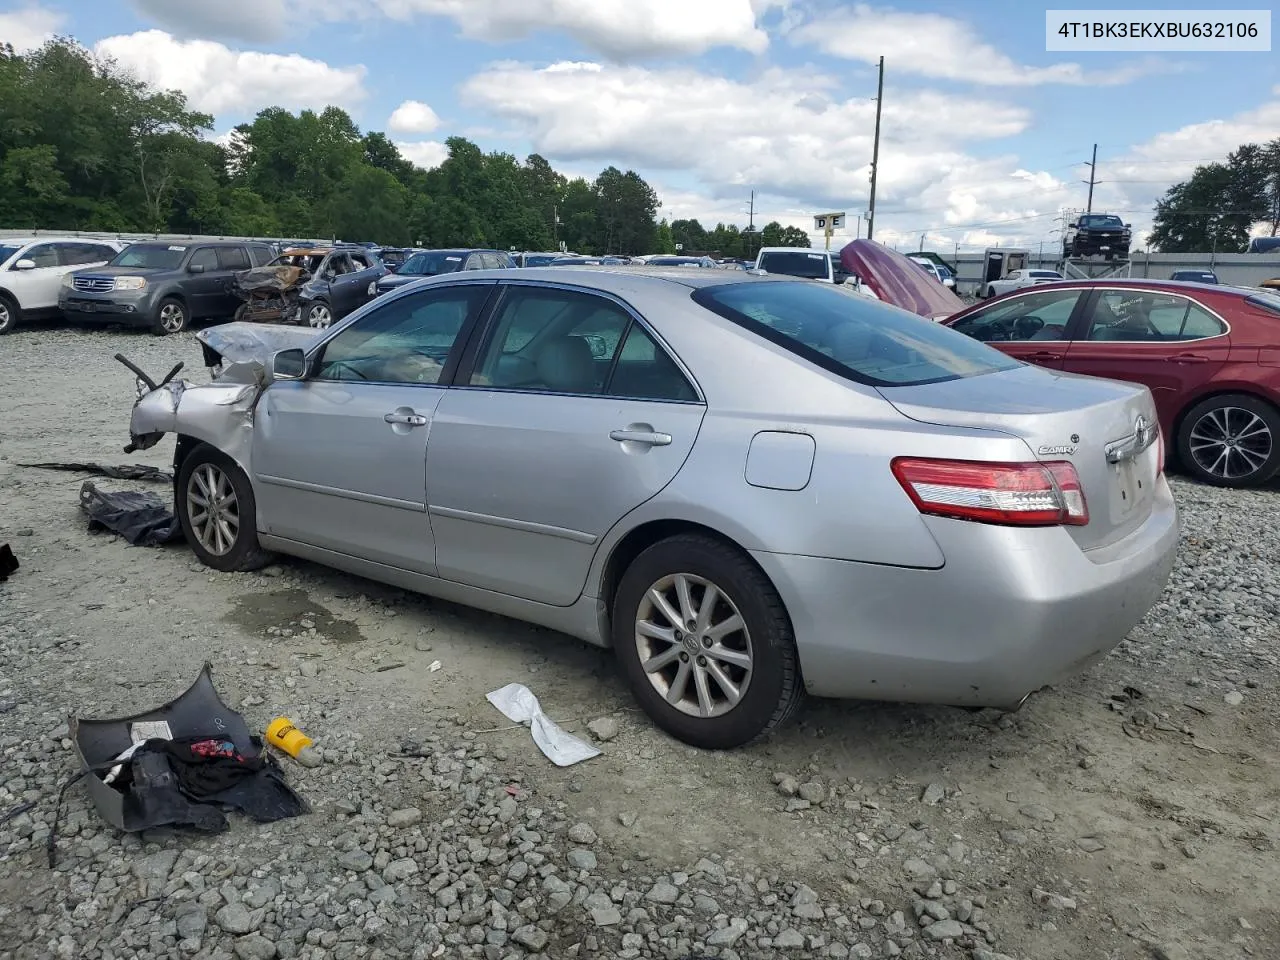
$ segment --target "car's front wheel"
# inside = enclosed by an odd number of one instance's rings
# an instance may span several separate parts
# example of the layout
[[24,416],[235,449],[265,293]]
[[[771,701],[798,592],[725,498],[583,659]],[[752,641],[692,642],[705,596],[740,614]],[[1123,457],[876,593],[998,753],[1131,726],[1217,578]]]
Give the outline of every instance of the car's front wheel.
[[21,316],[21,311],[16,302],[8,295],[0,294],[0,336],[12,332],[18,324]]
[[315,329],[326,329],[333,324],[333,316],[330,308],[326,303],[317,301],[311,304],[306,309],[306,320],[309,326]]
[[153,331],[156,335],[161,336],[179,333],[187,327],[188,315],[186,307],[182,301],[172,297],[166,297],[159,303]]
[[1264,400],[1245,394],[1229,394],[1210,398],[1193,407],[1183,419],[1178,434],[1178,451],[1181,464],[1198,479],[1217,486],[1232,487],[1252,487],[1267,483],[1280,469],[1280,411]]
[[189,453],[182,463],[176,481],[176,503],[179,522],[188,542],[201,563],[225,572],[255,570],[269,562],[269,556],[260,548],[256,531],[256,510],[254,494],[248,478],[233,460],[207,444],[201,444]]
[[803,688],[791,622],[779,595],[767,577],[740,550],[704,535],[688,534],[665,539],[643,551],[626,570],[619,585],[612,612],[613,640],[617,656],[640,705],[659,727],[688,744],[706,749],[728,749],[752,742],[788,719],[803,697]]

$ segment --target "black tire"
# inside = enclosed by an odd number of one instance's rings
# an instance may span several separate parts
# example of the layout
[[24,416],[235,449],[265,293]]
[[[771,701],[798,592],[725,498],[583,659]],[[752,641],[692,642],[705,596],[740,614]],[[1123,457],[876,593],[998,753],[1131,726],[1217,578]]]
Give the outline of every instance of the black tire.
[[20,324],[22,317],[22,312],[16,301],[8,294],[0,293],[0,336],[10,333]]
[[153,335],[162,336],[180,333],[187,328],[190,318],[187,306],[183,301],[175,297],[165,297],[158,304],[156,310],[156,316],[152,329]]
[[[1197,479],[1215,486],[1245,488],[1265,484],[1280,471],[1280,411],[1266,401],[1248,394],[1226,394],[1209,398],[1191,408],[1184,416],[1178,431],[1177,446],[1180,465]],[[1213,441],[1220,436],[1236,436],[1236,442],[1223,444],[1228,452],[1225,462]],[[1250,472],[1242,472],[1242,467],[1257,462],[1257,467]]]
[[233,322],[239,322],[243,320],[245,315],[248,311],[248,303],[244,303],[237,307],[233,317]]
[[992,298],[996,295],[995,290],[993,286],[988,286],[984,295],[986,299]]
[[[779,594],[766,576],[742,552],[709,536],[683,533],[646,548],[624,572],[612,606],[612,629],[615,652],[638,703],[658,727],[687,744],[704,749],[730,749],[756,741],[787,720],[799,705],[804,693],[792,626]],[[705,597],[703,582],[713,584],[728,603],[717,602],[714,613],[730,614],[735,610],[745,625],[745,631],[732,631],[723,638],[735,644],[716,642],[714,647],[730,653],[746,647],[750,655],[750,673],[738,703],[715,716],[695,716],[669,704],[643,667],[635,628],[652,586],[678,574],[699,582],[688,588],[694,606]],[[741,670],[716,658],[690,652],[703,649],[696,638],[687,645],[654,639],[679,657],[653,673],[670,691],[677,670],[687,669],[685,688],[697,700],[694,672],[697,663],[711,661],[733,682],[742,683]],[[725,702],[724,689],[715,678],[709,680]]]
[[[224,572],[240,572],[258,569],[270,562],[271,556],[260,547],[256,531],[256,505],[251,485],[245,474],[233,460],[208,444],[200,444],[185,457],[178,472],[175,485],[175,507],[185,538],[200,561],[206,565]],[[235,514],[234,535],[225,549],[218,549],[223,541],[221,533],[211,537],[208,544],[193,522],[191,494],[201,495],[210,486],[211,472],[224,477],[235,497]]]

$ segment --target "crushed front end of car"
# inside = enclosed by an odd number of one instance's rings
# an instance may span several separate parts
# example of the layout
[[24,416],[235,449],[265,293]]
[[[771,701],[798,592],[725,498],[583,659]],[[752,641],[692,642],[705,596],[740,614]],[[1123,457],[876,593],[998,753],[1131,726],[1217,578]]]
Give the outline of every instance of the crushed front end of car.
[[234,292],[245,302],[236,311],[236,321],[295,323],[299,316],[299,294],[303,284],[311,277],[306,268],[296,265],[274,264],[239,272],[235,276]]
[[271,358],[280,350],[311,345],[316,332],[292,327],[264,326],[246,321],[209,328],[198,332],[203,360],[213,379],[202,383],[176,377],[185,367],[180,363],[158,382],[119,353],[114,357],[135,374],[137,396],[130,419],[130,442],[124,449],[126,453],[153,448],[168,433],[213,445],[248,470],[254,414],[259,396],[271,380]]

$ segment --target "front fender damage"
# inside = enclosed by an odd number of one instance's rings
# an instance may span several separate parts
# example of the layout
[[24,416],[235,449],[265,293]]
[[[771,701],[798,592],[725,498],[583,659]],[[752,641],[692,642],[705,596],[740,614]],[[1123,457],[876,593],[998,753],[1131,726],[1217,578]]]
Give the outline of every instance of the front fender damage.
[[170,381],[142,394],[133,407],[130,423],[131,442],[124,451],[144,450],[155,446],[165,435],[170,433],[206,442],[229,456],[248,472],[254,416],[258,399],[269,382],[267,373],[261,363],[235,363],[224,369],[215,382],[198,384],[183,380]]

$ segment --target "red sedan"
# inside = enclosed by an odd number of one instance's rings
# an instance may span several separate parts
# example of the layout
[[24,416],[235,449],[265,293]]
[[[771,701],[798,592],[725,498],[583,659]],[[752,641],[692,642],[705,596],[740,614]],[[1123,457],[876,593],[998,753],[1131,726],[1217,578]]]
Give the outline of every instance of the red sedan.
[[963,310],[943,322],[1014,357],[1056,370],[1143,383],[1152,390],[1163,433],[1182,467],[1204,481],[1221,486],[1260,486],[1280,472],[1280,295],[1258,290],[1160,280],[1100,280],[1058,283],[1015,291]]

